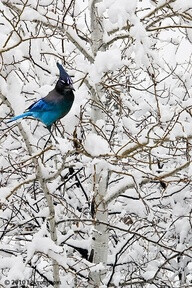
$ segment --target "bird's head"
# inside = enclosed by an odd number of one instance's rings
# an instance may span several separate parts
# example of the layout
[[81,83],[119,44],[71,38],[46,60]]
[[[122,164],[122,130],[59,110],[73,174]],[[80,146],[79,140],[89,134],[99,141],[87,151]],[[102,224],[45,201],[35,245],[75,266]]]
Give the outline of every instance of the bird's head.
[[62,65],[57,62],[57,66],[59,70],[60,74],[59,79],[57,82],[56,86],[56,90],[61,93],[65,91],[66,90],[75,90],[73,86],[73,83],[71,78],[67,73],[63,67]]

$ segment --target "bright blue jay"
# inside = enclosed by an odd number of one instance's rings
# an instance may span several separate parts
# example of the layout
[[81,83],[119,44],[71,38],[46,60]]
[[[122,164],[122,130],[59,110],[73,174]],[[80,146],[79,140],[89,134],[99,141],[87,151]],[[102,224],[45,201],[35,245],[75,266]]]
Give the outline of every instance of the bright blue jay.
[[51,126],[59,119],[65,116],[70,110],[74,101],[74,97],[72,81],[70,77],[64,69],[61,64],[57,63],[57,66],[59,70],[60,74],[59,80],[58,80],[54,89],[48,93],[48,95],[34,103],[24,113],[14,117],[9,120],[8,123],[24,117],[31,116],[39,120],[44,123],[49,130],[51,130]]

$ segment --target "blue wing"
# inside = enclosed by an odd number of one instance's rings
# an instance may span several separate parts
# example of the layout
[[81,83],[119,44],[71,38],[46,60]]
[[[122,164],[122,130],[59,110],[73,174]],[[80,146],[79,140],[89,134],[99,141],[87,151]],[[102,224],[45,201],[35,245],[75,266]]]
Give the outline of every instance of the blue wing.
[[41,99],[39,100],[31,105],[32,106],[29,106],[27,110],[33,112],[43,112],[50,111],[54,110],[54,105],[53,103],[49,103],[44,100],[45,99]]

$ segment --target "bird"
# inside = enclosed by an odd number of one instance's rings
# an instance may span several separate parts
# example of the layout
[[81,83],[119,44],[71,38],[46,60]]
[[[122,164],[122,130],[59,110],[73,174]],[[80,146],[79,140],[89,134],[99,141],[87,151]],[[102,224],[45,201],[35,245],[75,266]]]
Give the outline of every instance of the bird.
[[23,118],[30,116],[41,121],[41,122],[45,124],[46,128],[50,131],[53,124],[58,120],[62,118],[67,115],[71,108],[73,104],[74,100],[74,95],[73,91],[74,91],[73,83],[71,77],[67,73],[61,64],[57,62],[57,66],[60,74],[59,79],[56,83],[55,88],[48,93],[48,95],[35,102],[27,108],[26,112],[25,112],[10,119],[7,123],[9,123],[17,120]]

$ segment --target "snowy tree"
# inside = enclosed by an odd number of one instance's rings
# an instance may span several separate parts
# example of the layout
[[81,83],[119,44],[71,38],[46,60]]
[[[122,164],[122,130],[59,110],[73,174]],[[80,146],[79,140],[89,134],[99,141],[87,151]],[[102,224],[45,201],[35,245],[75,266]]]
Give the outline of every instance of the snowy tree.
[[[1,119],[0,156],[0,240],[0,284],[4,287],[85,287],[189,287],[192,280],[191,245],[192,241],[191,224],[191,136],[191,80],[192,2],[180,0],[134,0],[42,0],[34,1],[2,0],[0,4],[0,115]],[[31,118],[8,124],[7,120],[12,116],[21,113],[37,99],[46,96],[55,84],[58,74],[56,62],[62,63],[74,80],[75,102],[69,114],[53,127],[53,138],[41,122]]]

